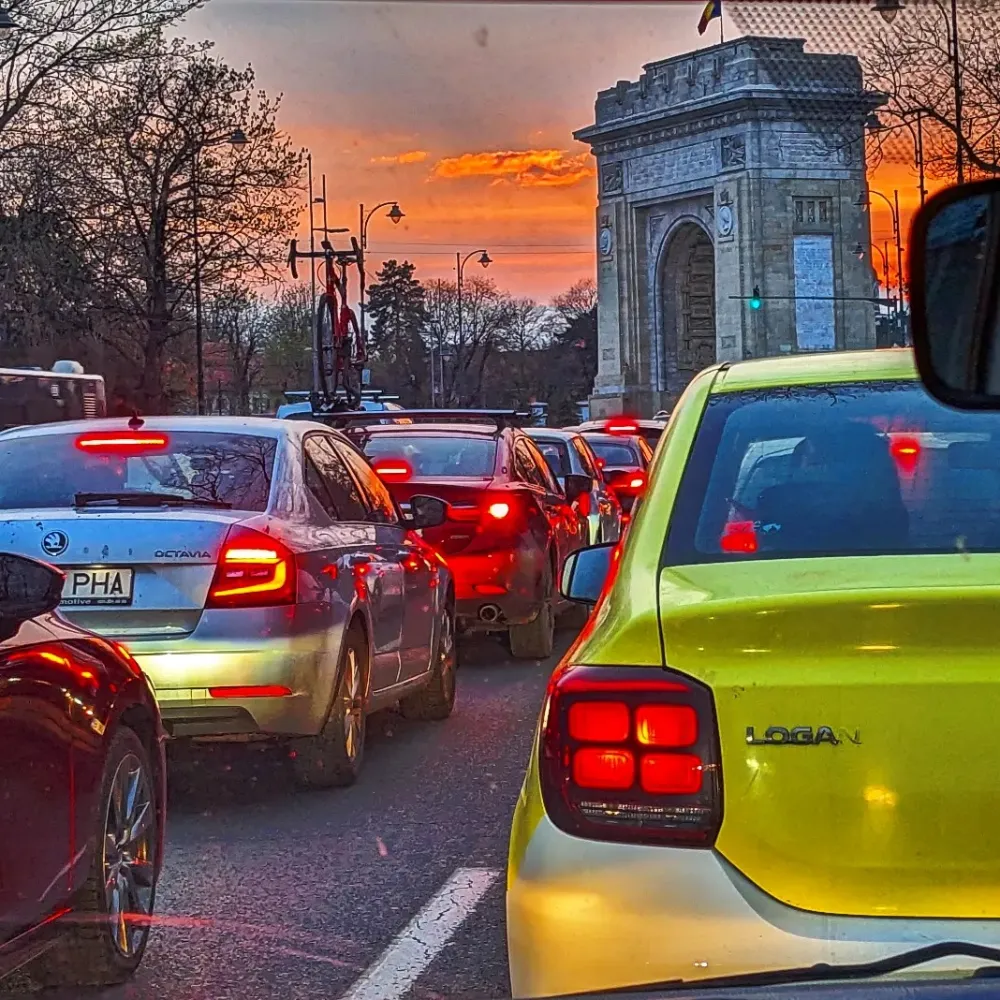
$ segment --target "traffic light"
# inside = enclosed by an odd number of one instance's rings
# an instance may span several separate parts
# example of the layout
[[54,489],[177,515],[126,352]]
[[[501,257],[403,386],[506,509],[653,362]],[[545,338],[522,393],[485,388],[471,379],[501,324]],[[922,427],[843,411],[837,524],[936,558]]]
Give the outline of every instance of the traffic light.
[[759,286],[755,285],[749,302],[751,309],[758,310],[761,308],[762,302]]

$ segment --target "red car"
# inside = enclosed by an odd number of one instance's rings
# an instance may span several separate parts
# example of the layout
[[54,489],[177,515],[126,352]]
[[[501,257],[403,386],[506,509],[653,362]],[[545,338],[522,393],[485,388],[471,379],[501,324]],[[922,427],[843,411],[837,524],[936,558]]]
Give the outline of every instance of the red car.
[[[371,425],[353,432],[375,469],[404,509],[411,496],[421,493],[435,495],[449,504],[448,520],[443,526],[424,530],[424,536],[446,559],[455,581],[457,620],[462,629],[506,630],[514,657],[537,659],[549,656],[553,650],[555,615],[569,608],[557,591],[558,572],[567,554],[589,543],[588,522],[575,503],[593,487],[589,476],[568,476],[564,493],[534,442],[525,432],[499,421],[497,426],[474,422]],[[428,420],[445,420],[448,414],[440,410]],[[401,411],[408,417],[419,411]]]
[[638,498],[644,494],[647,483],[646,472],[653,455],[652,450],[643,436],[583,431],[583,435],[596,455],[606,481],[619,500],[625,513],[630,514]]
[[165,814],[164,735],[153,692],[141,669],[125,650],[52,614],[62,596],[64,575],[49,565],[17,555],[0,554],[0,978],[25,965],[33,979],[46,986],[105,986],[123,982],[137,969],[146,947],[161,863]]

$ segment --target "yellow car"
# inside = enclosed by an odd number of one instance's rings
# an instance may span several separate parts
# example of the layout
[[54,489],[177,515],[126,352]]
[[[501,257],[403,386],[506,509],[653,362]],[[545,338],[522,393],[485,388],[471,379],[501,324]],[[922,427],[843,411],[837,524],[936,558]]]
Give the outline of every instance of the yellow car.
[[[551,679],[511,833],[506,906],[513,997],[549,996],[671,980],[702,981],[828,963],[866,963],[939,942],[1000,943],[1000,414],[954,411],[932,400],[917,380],[910,351],[893,350],[781,358],[719,365],[696,376],[677,405],[650,469],[650,486],[623,546],[586,548],[567,559],[562,578],[564,595],[598,607]],[[950,975],[985,963],[955,955],[928,967]]]

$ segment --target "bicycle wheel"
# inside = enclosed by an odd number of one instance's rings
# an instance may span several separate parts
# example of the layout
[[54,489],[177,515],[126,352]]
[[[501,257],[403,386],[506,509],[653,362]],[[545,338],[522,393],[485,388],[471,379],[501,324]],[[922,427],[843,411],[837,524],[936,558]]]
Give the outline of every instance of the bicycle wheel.
[[334,339],[336,303],[330,294],[324,293],[318,297],[316,313],[316,342],[313,349],[318,351],[318,359],[321,390],[327,402],[332,402],[336,393],[337,385],[337,360]]

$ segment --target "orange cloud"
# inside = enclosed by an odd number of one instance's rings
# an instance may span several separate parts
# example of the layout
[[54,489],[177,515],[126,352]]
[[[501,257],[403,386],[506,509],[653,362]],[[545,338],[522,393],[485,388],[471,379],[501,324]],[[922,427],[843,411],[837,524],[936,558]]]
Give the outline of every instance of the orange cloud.
[[493,185],[509,183],[524,187],[568,187],[594,177],[596,172],[589,153],[570,155],[567,150],[551,149],[506,151],[468,153],[439,160],[432,171],[431,178],[456,179],[475,177],[494,177]]
[[381,165],[403,165],[419,163],[427,159],[429,152],[422,150],[412,150],[393,155],[384,155],[370,158],[370,164]]

